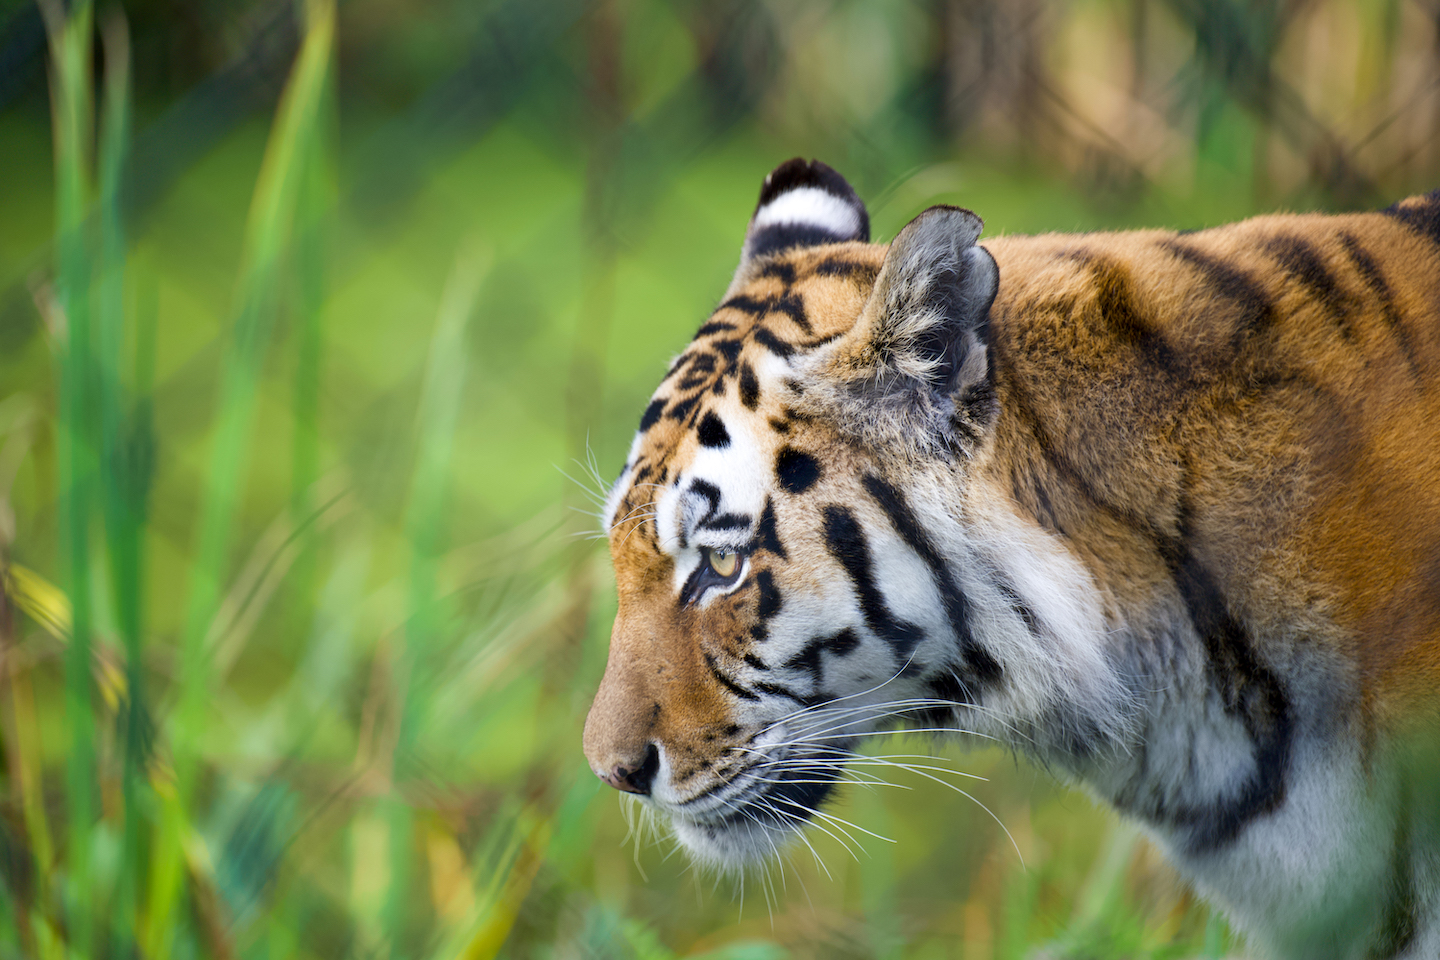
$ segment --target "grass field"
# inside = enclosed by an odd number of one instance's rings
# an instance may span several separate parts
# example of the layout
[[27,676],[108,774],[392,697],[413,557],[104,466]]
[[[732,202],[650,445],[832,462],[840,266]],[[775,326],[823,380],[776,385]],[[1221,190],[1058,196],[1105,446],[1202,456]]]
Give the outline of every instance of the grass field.
[[[896,771],[892,787],[852,787],[784,863],[741,879],[707,876],[638,822],[588,772],[578,741],[603,662],[615,598],[589,499],[617,467],[651,387],[724,290],[761,177],[779,160],[811,148],[742,123],[647,186],[643,206],[597,200],[594,156],[549,139],[529,119],[547,106],[522,99],[480,137],[433,159],[406,191],[375,191],[394,171],[382,158],[407,135],[383,117],[345,114],[335,98],[335,6],[314,0],[274,114],[235,125],[140,215],[128,211],[123,186],[134,129],[157,112],[131,105],[124,23],[77,3],[67,19],[49,4],[52,116],[0,112],[0,665],[0,957],[545,957],[1218,958],[1234,948],[1223,925],[1192,898],[1137,831],[1013,756],[898,735],[878,752],[934,755],[936,778]],[[1185,189],[1154,188],[1122,205],[1080,193],[1054,169],[963,154],[944,162],[857,163],[878,236],[885,239],[931,202],[960,202],[983,213],[989,234],[1141,224],[1196,226],[1244,215],[1254,203],[1246,150],[1221,145]],[[1228,113],[1215,122],[1244,141],[1247,122]]]

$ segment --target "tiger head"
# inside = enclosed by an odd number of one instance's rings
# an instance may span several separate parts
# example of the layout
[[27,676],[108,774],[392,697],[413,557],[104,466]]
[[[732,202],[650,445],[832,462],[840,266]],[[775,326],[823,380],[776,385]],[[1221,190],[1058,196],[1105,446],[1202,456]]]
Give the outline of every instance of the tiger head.
[[731,865],[771,855],[782,837],[801,828],[831,793],[865,735],[900,716],[954,722],[972,731],[1018,697],[1040,711],[1049,693],[1010,665],[1036,659],[1031,639],[1046,613],[1010,557],[1035,534],[989,506],[981,468],[990,456],[997,403],[987,349],[987,317],[1000,280],[995,260],[978,242],[982,221],[966,209],[933,206],[907,225],[889,246],[870,244],[867,210],[844,179],[823,164],[795,159],[767,177],[744,241],[741,262],[721,304],[669,370],[648,406],[604,512],[619,598],[606,672],[585,726],[584,749],[596,776],[669,816],[679,840],[701,861]]

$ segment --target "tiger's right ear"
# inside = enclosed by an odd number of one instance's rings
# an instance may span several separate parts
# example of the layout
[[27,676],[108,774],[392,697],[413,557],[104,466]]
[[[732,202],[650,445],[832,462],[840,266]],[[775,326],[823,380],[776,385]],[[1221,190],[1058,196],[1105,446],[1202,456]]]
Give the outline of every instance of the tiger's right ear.
[[830,167],[818,161],[807,162],[798,156],[778,166],[765,179],[756,208],[747,229],[740,262],[726,298],[750,281],[756,260],[791,248],[849,241],[868,242],[870,233],[869,215],[862,201],[844,178]]
[[828,399],[828,415],[846,432],[862,438],[876,448],[901,442],[913,456],[932,457],[950,451],[970,455],[997,415],[989,358],[989,310],[998,292],[999,274],[995,259],[977,243],[984,224],[969,210],[941,205],[926,210],[905,226],[891,243],[867,301],[851,329],[810,356],[811,380]]

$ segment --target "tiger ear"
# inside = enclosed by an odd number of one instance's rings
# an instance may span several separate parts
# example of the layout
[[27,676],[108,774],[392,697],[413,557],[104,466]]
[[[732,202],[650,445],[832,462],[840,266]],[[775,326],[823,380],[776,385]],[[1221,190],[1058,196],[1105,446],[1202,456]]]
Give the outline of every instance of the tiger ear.
[[738,268],[727,298],[749,281],[756,261],[760,258],[792,248],[856,240],[869,241],[870,230],[868,213],[862,201],[844,178],[832,168],[818,161],[807,162],[798,157],[787,161],[773,170],[764,181],[756,208],[748,226]]
[[826,384],[841,421],[862,435],[906,437],[908,442],[969,452],[996,415],[988,352],[990,308],[998,290],[999,270],[989,252],[977,244],[984,222],[971,211],[951,206],[933,206],[916,217],[893,239],[866,305],[853,328],[817,356],[819,379]]

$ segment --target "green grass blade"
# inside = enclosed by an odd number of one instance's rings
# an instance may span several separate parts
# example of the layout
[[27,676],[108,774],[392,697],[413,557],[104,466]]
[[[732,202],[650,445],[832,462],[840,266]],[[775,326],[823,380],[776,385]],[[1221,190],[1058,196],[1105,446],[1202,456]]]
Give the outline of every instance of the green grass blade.
[[[141,664],[144,581],[141,545],[148,477],[142,441],[132,426],[131,401],[124,386],[126,241],[119,199],[130,128],[128,27],[118,9],[108,16],[102,26],[105,63],[101,136],[98,158],[98,275],[95,296],[100,454],[108,482],[100,484],[100,504],[106,532],[115,621],[125,653],[125,690],[120,727],[124,738],[120,859],[113,891],[106,891],[111,903],[112,928],[124,951],[134,943],[137,929],[137,889],[143,873],[142,814],[146,784],[142,729],[146,722]],[[148,323],[148,344],[153,346],[153,316]]]
[[204,642],[220,597],[242,485],[261,372],[278,304],[281,259],[290,237],[305,160],[314,145],[316,121],[331,62],[335,26],[334,3],[316,2],[309,6],[308,28],[278,111],[252,201],[244,240],[236,319],[222,380],[217,427],[214,436],[182,631],[180,699],[170,729],[176,760],[178,801],[168,806],[152,876],[146,950],[162,957],[168,952],[166,931],[174,905],[186,828],[178,819],[186,816],[200,761],[200,737],[210,696],[209,653]]
[[[481,283],[488,269],[488,256],[477,253],[460,254],[445,287],[429,355],[418,415],[419,445],[406,522],[412,552],[405,636],[404,666],[399,672],[401,717],[392,769],[397,777],[403,773],[402,764],[415,736],[424,688],[417,689],[417,669],[439,632],[436,574],[455,430],[465,376],[465,332]],[[385,913],[387,939],[395,956],[404,956],[403,933],[411,890],[409,879],[414,830],[412,811],[396,796],[388,799],[391,843],[390,892]]]
[[59,520],[67,590],[71,599],[73,632],[65,657],[65,690],[67,817],[67,881],[63,894],[70,949],[80,957],[92,954],[92,906],[94,896],[90,882],[91,842],[96,812],[95,754],[90,652],[91,630],[90,525],[95,491],[97,426],[95,422],[91,296],[94,266],[87,221],[90,201],[92,11],[88,3],[78,3],[66,18],[57,6],[45,6],[50,36],[56,202],[56,261],[55,296],[66,325],[60,365]]

